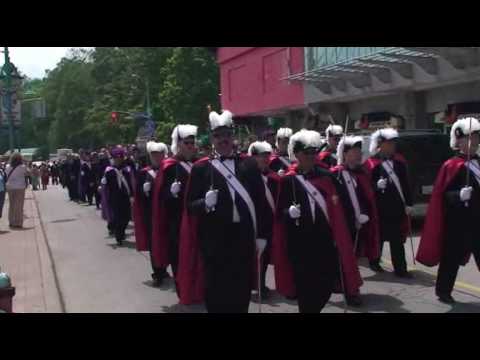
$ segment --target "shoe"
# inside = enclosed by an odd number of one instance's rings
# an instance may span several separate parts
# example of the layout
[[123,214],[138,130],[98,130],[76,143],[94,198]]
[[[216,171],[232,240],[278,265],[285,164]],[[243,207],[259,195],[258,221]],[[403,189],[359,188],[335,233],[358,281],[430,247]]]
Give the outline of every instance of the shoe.
[[454,298],[449,294],[437,294],[438,298],[439,301],[446,304],[455,304],[456,302]]
[[363,305],[363,303],[359,295],[354,295],[356,296],[347,296],[347,305],[354,307],[359,307]]
[[375,263],[374,264],[370,264],[370,269],[375,272],[382,273],[386,272],[385,271],[380,265],[381,264]]
[[267,299],[271,297],[271,292],[272,292],[268,287],[264,287],[261,289],[261,293],[262,299]]
[[395,273],[395,276],[401,278],[409,279],[413,279],[415,277],[412,274],[406,271],[405,272]]

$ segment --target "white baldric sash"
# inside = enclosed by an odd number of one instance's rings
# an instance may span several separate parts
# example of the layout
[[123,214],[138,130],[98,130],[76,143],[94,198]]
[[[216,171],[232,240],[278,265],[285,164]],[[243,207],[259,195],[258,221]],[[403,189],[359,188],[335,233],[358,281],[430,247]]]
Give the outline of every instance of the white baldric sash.
[[155,179],[157,174],[156,173],[153,169],[151,169],[147,171],[153,179]]
[[389,165],[385,160],[382,164],[383,167],[394,184],[405,206],[406,204],[405,198],[404,196],[399,179],[395,172],[394,173],[393,167]]
[[356,219],[359,219],[361,213],[358,198],[355,190],[356,186],[356,183],[353,177],[348,172],[348,171],[343,170],[341,172],[347,188],[352,205],[354,209]]
[[[266,178],[266,180],[264,179],[265,192],[267,200],[273,212],[275,211],[275,203],[271,192],[268,186],[268,177],[264,177]],[[263,179],[263,174],[262,177]]]
[[116,168],[113,168],[116,173],[117,176],[118,186],[121,190],[122,184],[124,185],[126,190],[127,190],[128,195],[130,195],[130,190],[127,182],[122,172]]
[[315,188],[311,182],[305,180],[303,176],[299,175],[295,175],[298,180],[302,185],[306,191],[309,196],[315,200],[316,204],[320,207],[324,214],[328,222],[329,222],[329,218],[327,209],[327,205],[325,200],[322,194]]
[[281,156],[279,156],[280,161],[288,168],[291,164],[285,157]]
[[477,160],[470,160],[469,162],[465,162],[465,166],[470,169],[470,170],[474,175],[475,178],[479,184],[480,186],[480,169]]
[[179,162],[179,163],[187,172],[189,174],[191,173],[192,165],[189,163],[182,161]]
[[226,180],[230,185],[243,200],[246,204],[250,214],[252,221],[254,230],[255,240],[257,236],[257,230],[256,213],[253,201],[248,193],[241,183],[238,180],[218,159],[215,159],[210,161],[215,168]]

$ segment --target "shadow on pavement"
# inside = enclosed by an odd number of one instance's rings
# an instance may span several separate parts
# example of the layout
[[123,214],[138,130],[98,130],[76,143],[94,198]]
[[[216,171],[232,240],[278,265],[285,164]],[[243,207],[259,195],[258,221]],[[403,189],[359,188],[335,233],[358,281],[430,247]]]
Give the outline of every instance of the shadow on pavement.
[[75,219],[71,218],[73,219],[62,219],[51,221],[49,222],[52,223],[60,223],[71,222],[76,221],[79,219]]
[[116,243],[114,244],[105,244],[115,250],[119,248],[125,248],[132,249],[136,249],[136,244],[128,241],[123,241],[123,243],[121,246]]
[[174,304],[176,305],[166,306],[162,306],[162,311],[165,313],[206,313],[206,309],[205,309],[204,305],[188,305]]
[[28,227],[16,228],[11,228],[12,231],[26,231],[31,230],[35,228],[33,225],[32,227]]
[[411,273],[414,277],[413,279],[408,279],[396,277],[393,272],[376,273],[373,275],[363,278],[364,281],[384,282],[404,284],[405,285],[420,285],[428,287],[431,287],[435,285],[435,277],[419,270],[412,270]]
[[[297,306],[297,301],[295,300],[290,300],[286,298],[274,290],[271,290],[270,295],[268,299],[262,299],[262,303],[265,304],[275,307],[281,306],[282,304],[286,304],[294,306]],[[254,303],[258,304],[259,299],[258,298],[258,294],[252,294],[251,298],[251,302]]]
[[458,302],[457,300],[457,303],[451,307],[451,309],[445,313],[480,313],[480,303],[466,303]]
[[[412,312],[404,308],[403,309],[404,302],[395,297],[389,295],[373,294],[365,294],[361,296],[363,303],[362,307],[349,307],[347,308],[349,312],[357,312],[364,313],[377,312],[382,311],[390,313],[410,313]],[[334,302],[330,301],[329,304],[343,309],[344,305],[343,300],[339,302]]]
[[11,232],[9,231],[0,231],[0,235],[6,234]]

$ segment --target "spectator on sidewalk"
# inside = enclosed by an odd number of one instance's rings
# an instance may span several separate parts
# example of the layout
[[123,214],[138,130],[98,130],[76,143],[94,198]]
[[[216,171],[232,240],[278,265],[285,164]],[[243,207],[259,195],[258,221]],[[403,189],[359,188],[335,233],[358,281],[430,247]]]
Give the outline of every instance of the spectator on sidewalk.
[[41,180],[42,186],[42,190],[47,190],[47,186],[49,183],[50,173],[48,168],[46,164],[44,163],[43,163],[40,168]]
[[33,191],[37,191],[39,189],[40,179],[40,171],[37,165],[33,164],[31,172],[31,181],[32,189]]
[[28,174],[28,171],[26,167],[23,163],[23,159],[20,153],[14,153],[11,157],[10,162],[7,166],[6,171],[6,187],[9,199],[9,224],[11,228],[23,228],[23,212],[25,196],[26,183],[25,178]]
[[4,203],[5,199],[6,191],[6,173],[3,167],[4,166],[0,166],[0,219],[2,216]]

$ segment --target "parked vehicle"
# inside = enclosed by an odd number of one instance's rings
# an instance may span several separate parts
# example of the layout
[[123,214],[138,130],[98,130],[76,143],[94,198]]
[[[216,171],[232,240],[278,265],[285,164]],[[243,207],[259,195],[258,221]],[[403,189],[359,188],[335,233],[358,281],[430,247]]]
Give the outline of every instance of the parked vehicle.
[[[449,142],[449,136],[437,130],[400,130],[397,149],[407,160],[409,167],[410,182],[413,195],[414,204],[412,217],[421,218],[425,216],[428,203],[433,189],[433,185],[440,168],[445,161],[453,155],[453,151],[450,147]],[[364,137],[363,151],[365,159],[369,157],[370,134]]]

